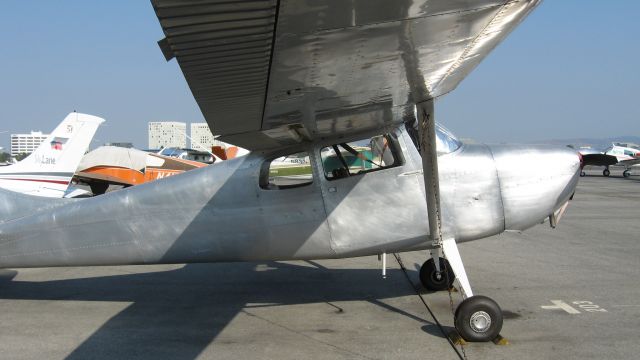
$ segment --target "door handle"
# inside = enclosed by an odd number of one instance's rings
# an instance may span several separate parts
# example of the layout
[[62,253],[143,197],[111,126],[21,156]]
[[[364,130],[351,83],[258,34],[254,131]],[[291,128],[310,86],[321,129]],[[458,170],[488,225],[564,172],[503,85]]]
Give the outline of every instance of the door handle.
[[421,168],[420,170],[416,170],[402,173],[397,176],[405,176],[420,175],[424,172],[423,171]]

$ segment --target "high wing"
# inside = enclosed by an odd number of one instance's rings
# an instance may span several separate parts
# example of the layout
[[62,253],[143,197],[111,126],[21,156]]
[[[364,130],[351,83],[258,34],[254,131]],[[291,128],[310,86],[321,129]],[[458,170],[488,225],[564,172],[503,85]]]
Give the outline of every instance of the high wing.
[[605,154],[598,153],[594,154],[586,154],[582,155],[582,162],[583,166],[608,166],[618,164],[618,159],[614,156]]
[[448,93],[538,4],[539,0],[265,0],[226,1],[215,0],[151,0],[166,37],[159,43],[167,60],[175,57],[204,116],[214,134],[221,135],[220,140],[252,150],[279,147],[302,141],[343,135],[396,124],[414,116],[414,105]]

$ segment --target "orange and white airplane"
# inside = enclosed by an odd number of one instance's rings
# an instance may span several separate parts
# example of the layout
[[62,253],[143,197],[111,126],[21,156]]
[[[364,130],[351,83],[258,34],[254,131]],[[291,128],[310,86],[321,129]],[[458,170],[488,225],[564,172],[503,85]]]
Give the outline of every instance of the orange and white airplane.
[[111,184],[125,187],[133,186],[178,174],[190,170],[206,166],[205,163],[177,158],[130,148],[125,148],[110,146],[102,146],[90,152],[83,158],[73,179],[74,183],[88,185],[94,195],[104,194]]
[[[73,179],[74,184],[88,185],[94,195],[104,194],[111,185],[128,187],[160,179],[209,165],[205,163],[157,153],[151,153],[136,149],[107,146],[103,146],[92,151],[83,158]],[[223,148],[215,145],[212,150],[215,155],[212,159],[228,160],[247,152],[234,147]]]

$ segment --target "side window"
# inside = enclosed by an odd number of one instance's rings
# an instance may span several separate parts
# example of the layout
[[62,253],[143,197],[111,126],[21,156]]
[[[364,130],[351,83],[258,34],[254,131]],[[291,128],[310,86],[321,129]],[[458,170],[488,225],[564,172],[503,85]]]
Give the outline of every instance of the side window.
[[392,167],[402,164],[397,152],[396,139],[391,135],[381,135],[353,142],[335,144],[321,149],[321,157],[326,179],[332,180],[362,174],[369,172]]
[[262,167],[260,178],[260,184],[261,188],[269,190],[276,190],[294,188],[312,184],[313,178],[309,154],[306,152],[301,152],[273,159],[264,163]]

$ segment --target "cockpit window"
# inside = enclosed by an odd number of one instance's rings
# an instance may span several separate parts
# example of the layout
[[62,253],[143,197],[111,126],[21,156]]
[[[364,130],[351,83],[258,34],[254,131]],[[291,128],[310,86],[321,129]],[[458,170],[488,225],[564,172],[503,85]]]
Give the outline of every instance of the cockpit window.
[[640,146],[635,144],[629,143],[614,142],[613,145],[621,147],[631,148],[633,149],[640,150]]
[[177,148],[169,147],[168,148],[164,148],[160,153],[162,155],[173,157],[178,155],[180,152]]
[[313,180],[310,158],[308,152],[301,152],[273,159],[264,163],[262,169],[260,179],[260,185],[263,189],[270,190],[277,190],[295,188],[311,184]]
[[[447,154],[455,151],[460,148],[462,144],[455,136],[455,135],[443,126],[436,123],[436,144],[437,154],[440,155]],[[417,150],[420,151],[419,134],[416,121],[405,123],[407,131]]]
[[460,148],[461,144],[455,136],[447,129],[440,124],[436,124],[436,147],[438,155],[447,154],[455,151]]
[[401,165],[401,160],[396,149],[396,140],[394,136],[390,134],[386,134],[347,143],[340,143],[321,149],[321,157],[325,175],[328,180],[332,180],[364,174],[369,172],[388,168]]

